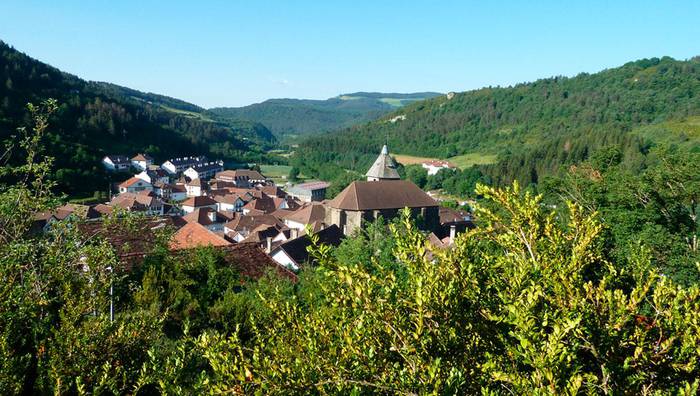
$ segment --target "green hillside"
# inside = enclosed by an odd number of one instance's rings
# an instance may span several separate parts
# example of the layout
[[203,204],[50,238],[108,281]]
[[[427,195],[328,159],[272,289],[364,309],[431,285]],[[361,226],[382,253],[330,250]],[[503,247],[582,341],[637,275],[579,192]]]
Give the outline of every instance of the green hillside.
[[376,119],[385,114],[413,102],[438,96],[441,94],[430,92],[403,94],[393,93],[359,92],[350,94],[344,94],[325,100],[291,99],[271,99],[264,102],[237,108],[215,108],[207,110],[211,117],[224,120],[231,119],[242,119],[262,123],[279,137],[293,137],[341,129]]
[[212,157],[235,161],[259,160],[263,151],[276,141],[268,129],[258,123],[236,120],[213,120],[202,113],[202,109],[192,104],[160,95],[141,92],[112,84],[86,81],[29,57],[0,41],[0,140],[12,140],[18,128],[27,124],[27,102],[37,103],[48,98],[57,99],[60,107],[51,123],[52,127],[47,138],[45,154],[55,157],[55,175],[61,191],[71,194],[83,194],[107,188],[107,176],[101,168],[100,161],[105,154],[119,154],[132,155],[138,152],[150,153],[158,162],[174,155],[207,154]]
[[666,57],[641,60],[593,74],[582,73],[574,77],[553,77],[505,88],[486,88],[457,94],[450,99],[444,96],[412,104],[388,114],[378,120],[331,134],[311,138],[301,144],[296,156],[296,163],[308,174],[336,171],[341,168],[363,170],[370,164],[387,137],[392,152],[410,155],[441,158],[455,158],[485,157],[496,159],[495,164],[481,164],[479,170],[500,185],[516,178],[526,184],[538,181],[541,176],[552,174],[563,166],[580,162],[598,148],[612,145],[620,147],[627,158],[639,157],[652,145],[663,143],[679,144],[691,147],[699,146],[698,119],[700,112],[700,59],[681,61]]

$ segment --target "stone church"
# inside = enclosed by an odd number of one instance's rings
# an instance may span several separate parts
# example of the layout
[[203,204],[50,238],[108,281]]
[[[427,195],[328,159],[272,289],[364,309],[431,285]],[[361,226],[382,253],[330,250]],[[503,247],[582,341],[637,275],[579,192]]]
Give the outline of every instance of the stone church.
[[396,217],[401,209],[409,207],[414,218],[418,220],[420,227],[428,231],[433,231],[439,227],[439,203],[410,181],[401,180],[395,163],[389,154],[388,147],[384,145],[378,157],[368,171],[366,175],[368,181],[357,181],[352,183],[332,200],[326,202],[326,224],[336,224],[346,236],[366,222],[371,222],[381,216],[386,220]]

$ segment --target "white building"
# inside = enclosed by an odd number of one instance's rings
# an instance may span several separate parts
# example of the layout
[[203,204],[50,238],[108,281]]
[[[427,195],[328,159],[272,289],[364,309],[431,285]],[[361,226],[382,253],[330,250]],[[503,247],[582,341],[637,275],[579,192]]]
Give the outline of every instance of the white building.
[[185,171],[185,170],[194,165],[208,161],[205,156],[194,156],[192,157],[173,158],[167,161],[162,164],[161,167],[171,174],[178,174]]
[[223,171],[223,161],[217,161],[213,162],[200,163],[193,165],[186,169],[183,174],[187,177],[191,179],[199,179],[206,180],[211,178],[219,172]]
[[153,164],[153,158],[147,154],[145,154],[139,153],[131,159],[131,165],[140,170],[144,170],[148,169],[149,166]]
[[442,169],[446,169],[453,170],[457,168],[447,161],[441,160],[433,160],[431,161],[422,162],[421,166],[427,170],[428,175],[434,175],[438,173]]
[[131,163],[127,157],[122,155],[108,155],[103,158],[102,161],[103,166],[108,170],[113,171],[122,171],[127,170],[131,167]]
[[137,193],[143,191],[153,191],[153,187],[151,183],[136,177],[131,177],[131,178],[119,184],[119,190],[120,194],[125,193]]
[[319,202],[325,200],[326,191],[330,184],[322,181],[315,182],[304,183],[293,186],[286,190],[288,194],[304,202]]
[[148,169],[134,175],[138,178],[146,181],[152,184],[159,183],[164,183],[166,184],[170,182],[170,178],[169,174],[165,171],[161,169],[154,170]]

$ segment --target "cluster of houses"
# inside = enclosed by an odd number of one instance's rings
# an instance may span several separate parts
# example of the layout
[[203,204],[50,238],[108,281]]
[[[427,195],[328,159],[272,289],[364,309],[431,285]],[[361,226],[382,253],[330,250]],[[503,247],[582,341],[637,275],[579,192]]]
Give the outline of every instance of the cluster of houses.
[[[332,200],[324,199],[329,184],[324,182],[309,182],[283,189],[257,171],[248,169],[225,170],[221,161],[210,161],[201,156],[170,159],[159,166],[153,164],[153,159],[143,153],[129,159],[124,156],[107,156],[102,160],[106,168],[116,170],[133,169],[138,172],[117,186],[118,192],[109,202],[89,206],[65,205],[52,212],[38,214],[35,219],[37,229],[47,230],[53,221],[60,221],[72,216],[84,219],[91,233],[100,233],[103,216],[120,211],[144,212],[144,234],[165,224],[175,229],[169,247],[174,251],[201,246],[210,246],[255,256],[265,266],[279,267],[279,272],[289,277],[310,263],[307,247],[311,242],[307,232],[316,233],[322,243],[337,245],[347,236],[380,217],[390,219],[397,216],[402,208],[408,208],[427,233],[428,239],[434,246],[442,248],[451,245],[457,234],[473,226],[470,213],[441,207],[439,203],[410,181],[401,180],[395,164],[385,145],[366,175],[366,181],[354,181]],[[140,237],[136,235],[116,236],[113,230],[102,230],[101,234],[118,246],[121,241]],[[129,241],[130,246],[145,246],[147,237],[142,235],[143,241]],[[139,256],[131,249],[129,259]]]

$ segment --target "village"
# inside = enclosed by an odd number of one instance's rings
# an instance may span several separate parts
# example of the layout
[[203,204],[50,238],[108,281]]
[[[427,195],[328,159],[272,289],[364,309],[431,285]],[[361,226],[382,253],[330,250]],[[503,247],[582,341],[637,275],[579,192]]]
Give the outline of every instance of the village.
[[[114,193],[107,202],[90,205],[65,204],[54,211],[37,214],[33,222],[36,231],[48,231],[55,222],[80,218],[82,227],[90,236],[100,235],[111,243],[123,261],[129,264],[145,255],[155,239],[155,231],[168,225],[176,230],[169,241],[170,250],[176,250],[210,246],[224,250],[239,262],[246,262],[245,269],[250,276],[259,276],[269,267],[293,277],[306,265],[311,264],[307,247],[312,243],[308,233],[316,234],[320,243],[336,246],[363,226],[380,218],[391,220],[407,207],[425,232],[426,240],[436,248],[449,248],[458,234],[474,226],[470,212],[441,206],[439,202],[410,181],[401,178],[386,144],[366,174],[366,180],[353,182],[333,199],[326,199],[327,182],[315,181],[280,186],[256,169],[225,169],[223,161],[211,161],[204,156],[174,157],[157,166],[151,156],[140,153],[131,158],[123,155],[108,155],[103,158],[102,165],[111,172],[130,172],[133,176],[115,186]],[[105,224],[104,219],[127,212],[140,213],[137,231],[118,230]],[[446,162],[431,162],[423,165],[430,173],[451,165]]]

